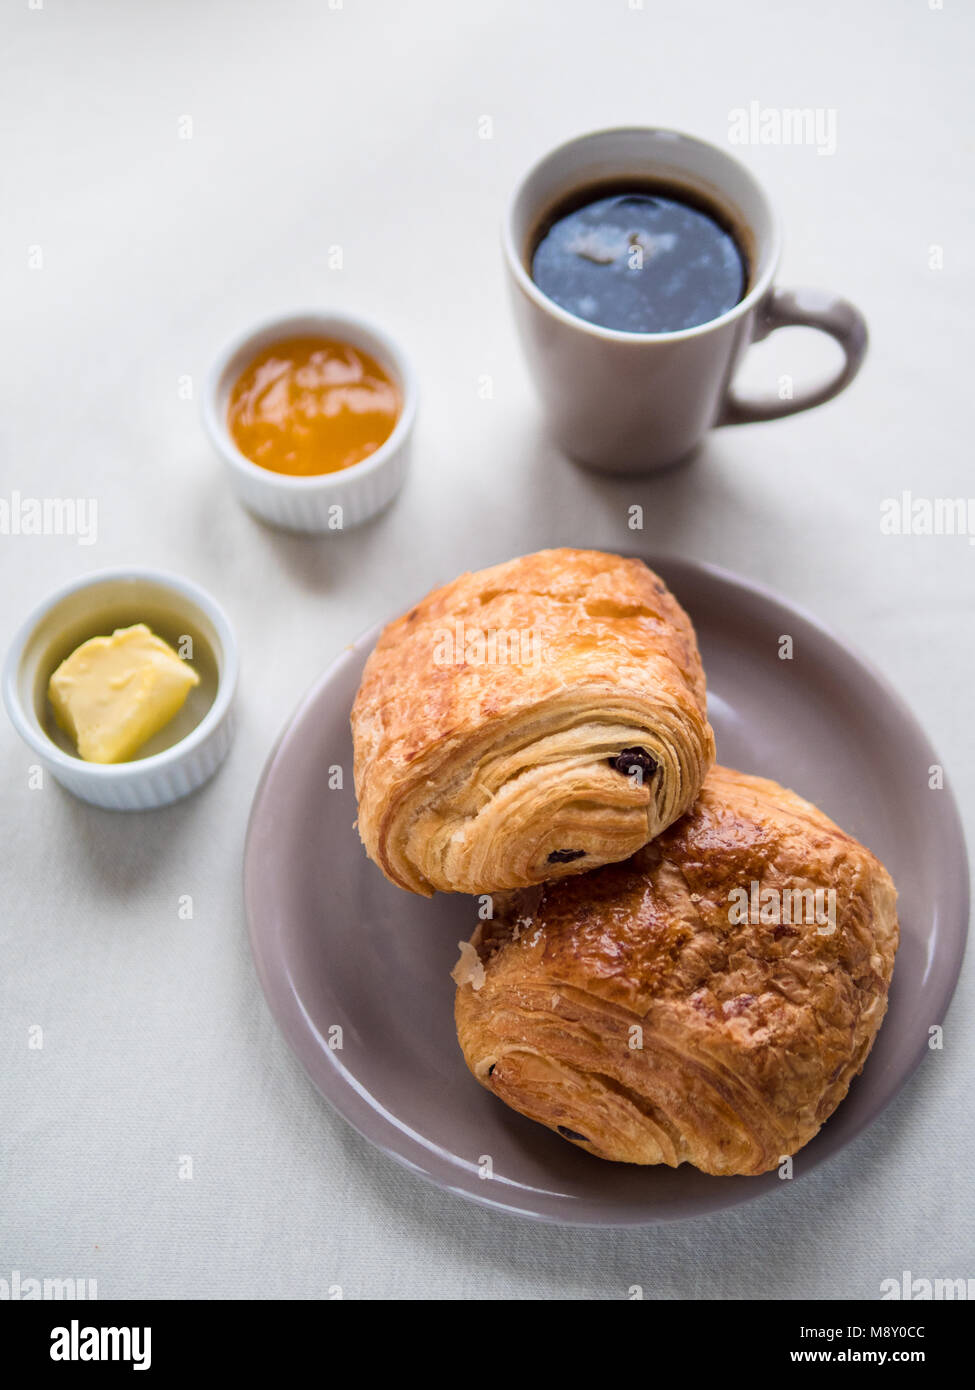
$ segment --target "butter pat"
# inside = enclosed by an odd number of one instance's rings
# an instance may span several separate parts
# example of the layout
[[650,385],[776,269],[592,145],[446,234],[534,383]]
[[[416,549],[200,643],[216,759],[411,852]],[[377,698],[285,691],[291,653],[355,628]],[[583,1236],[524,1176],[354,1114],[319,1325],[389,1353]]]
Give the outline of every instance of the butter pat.
[[98,763],[126,762],[180,711],[191,689],[199,683],[199,675],[143,623],[85,641],[58,667],[49,680],[48,694],[59,726],[72,737],[83,760]]

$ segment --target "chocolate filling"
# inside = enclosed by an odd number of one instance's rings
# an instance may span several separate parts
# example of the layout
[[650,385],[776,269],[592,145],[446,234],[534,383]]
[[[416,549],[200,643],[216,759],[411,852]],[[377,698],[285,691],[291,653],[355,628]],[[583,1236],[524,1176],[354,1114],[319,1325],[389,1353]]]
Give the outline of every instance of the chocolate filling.
[[579,1142],[588,1143],[589,1141],[587,1137],[563,1125],[556,1126],[559,1133],[567,1139]]
[[608,759],[610,766],[624,775],[629,775],[634,768],[641,768],[645,778],[650,778],[657,772],[658,764],[656,760],[645,748],[637,746],[623,749],[617,756]]
[[559,849],[551,852],[548,856],[548,862],[553,863],[568,863],[585,856],[586,850]]

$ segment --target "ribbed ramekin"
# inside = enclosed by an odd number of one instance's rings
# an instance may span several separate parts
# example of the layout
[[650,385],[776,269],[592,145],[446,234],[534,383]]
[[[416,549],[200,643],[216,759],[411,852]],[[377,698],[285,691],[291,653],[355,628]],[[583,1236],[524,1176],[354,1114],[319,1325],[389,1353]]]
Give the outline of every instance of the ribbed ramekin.
[[[147,810],[161,807],[188,795],[213,776],[229,750],[233,734],[233,705],[238,669],[236,641],[224,611],[203,589],[185,579],[160,571],[135,567],[99,571],[85,576],[58,590],[32,612],[15,637],[6,659],[2,680],[4,701],[13,726],[52,777],[74,795],[94,805],[113,810]],[[65,751],[47,734],[42,717],[48,681],[66,632],[87,628],[95,636],[100,625],[110,630],[122,613],[133,623],[146,608],[171,614],[177,625],[181,618],[205,640],[217,676],[213,701],[199,722],[183,738],[155,755],[116,764],[90,763]]]
[[[384,331],[358,316],[335,312],[304,312],[271,319],[232,341],[218,356],[207,378],[202,405],[204,424],[213,445],[225,463],[232,486],[243,505],[267,522],[285,529],[308,533],[330,533],[358,526],[385,507],[400,489],[408,470],[412,430],[416,412],[417,392],[413,371],[401,349]],[[229,400],[235,382],[250,362],[274,342],[296,336],[320,336],[345,341],[375,357],[397,383],[402,396],[402,411],[390,436],[369,458],[338,472],[311,476],[293,476],[275,473],[252,462],[237,447],[226,424]]]

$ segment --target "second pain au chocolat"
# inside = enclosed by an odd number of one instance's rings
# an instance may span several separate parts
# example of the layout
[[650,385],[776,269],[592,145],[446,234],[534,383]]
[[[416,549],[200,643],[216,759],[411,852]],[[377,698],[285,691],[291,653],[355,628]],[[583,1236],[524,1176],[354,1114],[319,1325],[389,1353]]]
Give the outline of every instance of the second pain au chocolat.
[[866,1060],[885,1013],[898,936],[895,889],[882,863],[811,804],[776,783],[715,766],[693,810],[625,863],[495,899],[495,919],[482,922],[455,969],[457,1032],[466,1063],[476,1078],[500,1100],[597,1157],[636,1164],[690,1164],[712,1175],[761,1174],[808,1143],[840,1103]]

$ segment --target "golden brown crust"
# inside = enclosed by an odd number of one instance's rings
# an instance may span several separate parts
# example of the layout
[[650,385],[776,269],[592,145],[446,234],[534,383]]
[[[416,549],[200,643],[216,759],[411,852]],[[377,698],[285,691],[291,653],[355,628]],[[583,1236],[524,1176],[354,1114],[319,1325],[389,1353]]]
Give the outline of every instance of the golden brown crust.
[[[692,811],[629,861],[499,900],[495,920],[483,924],[473,940],[485,973],[478,989],[465,982],[456,993],[459,1044],[474,1075],[503,1101],[603,1158],[644,1164],[688,1162],[711,1174],[759,1174],[809,1141],[847,1093],[852,1078],[861,1070],[884,1015],[898,937],[895,888],[880,861],[809,803],[771,782],[714,766]],[[786,897],[786,890],[812,893],[812,897]]]
[[[706,713],[705,680],[691,622],[661,580],[640,561],[581,549],[541,551],[461,578],[436,591],[385,630],[367,662],[352,714],[360,834],[369,854],[393,882],[420,894],[437,890],[479,893],[523,886],[626,858],[691,806],[715,753]],[[643,748],[656,766],[645,779],[615,769],[609,760],[631,746]]]

